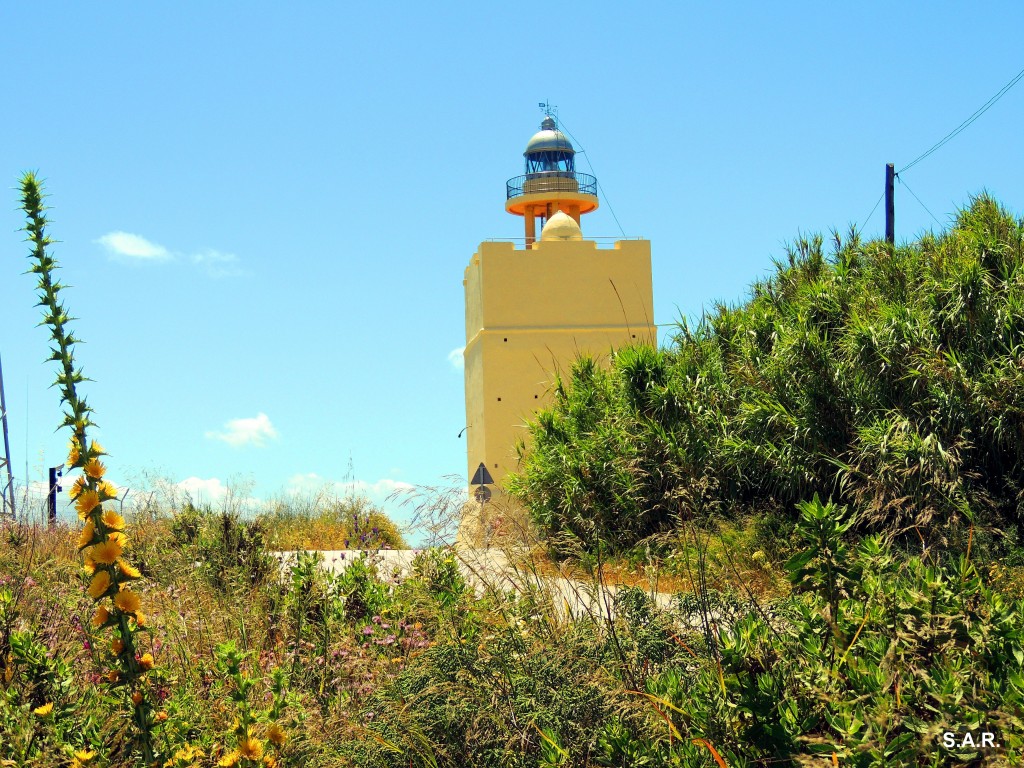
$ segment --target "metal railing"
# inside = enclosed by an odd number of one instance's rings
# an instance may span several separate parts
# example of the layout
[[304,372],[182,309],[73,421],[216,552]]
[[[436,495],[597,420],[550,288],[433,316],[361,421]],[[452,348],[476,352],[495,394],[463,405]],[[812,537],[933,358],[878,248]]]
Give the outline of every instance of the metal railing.
[[550,171],[546,172],[527,174],[507,180],[507,200],[527,194],[555,192],[564,192],[579,193],[597,196],[597,180],[594,176],[583,173],[567,171]]

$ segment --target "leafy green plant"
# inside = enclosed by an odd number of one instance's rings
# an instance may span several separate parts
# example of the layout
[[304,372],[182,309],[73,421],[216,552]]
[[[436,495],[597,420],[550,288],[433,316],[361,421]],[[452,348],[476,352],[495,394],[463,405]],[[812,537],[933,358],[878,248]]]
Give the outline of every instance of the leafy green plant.
[[234,744],[233,749],[225,750],[217,765],[244,768],[272,768],[279,765],[280,749],[288,738],[281,721],[285,708],[285,687],[283,673],[279,670],[275,671],[272,705],[264,711],[256,710],[251,699],[256,682],[243,670],[243,665],[250,654],[240,652],[233,641],[228,641],[216,647],[216,661],[218,670],[224,677],[228,695],[234,704],[236,713],[234,724],[229,738]]
[[390,589],[379,578],[368,554],[362,553],[343,570],[337,580],[337,590],[343,600],[343,609],[346,620],[354,624],[358,624],[373,616],[385,613],[391,601]]
[[816,493],[812,501],[802,503],[798,506],[802,514],[795,533],[803,540],[804,549],[787,562],[786,567],[795,593],[811,591],[824,597],[828,610],[826,618],[829,623],[831,635],[841,642],[846,638],[839,636],[838,626],[840,621],[839,610],[841,598],[850,594],[851,583],[855,576],[851,569],[853,564],[844,537],[855,523],[855,518],[846,514],[846,510],[837,508],[833,505],[822,505]]

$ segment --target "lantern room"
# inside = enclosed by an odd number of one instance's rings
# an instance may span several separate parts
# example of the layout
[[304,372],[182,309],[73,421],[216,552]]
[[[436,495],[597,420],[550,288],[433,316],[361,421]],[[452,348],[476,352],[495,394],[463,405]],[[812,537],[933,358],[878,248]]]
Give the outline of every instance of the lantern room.
[[554,116],[547,114],[541,124],[540,130],[531,137],[524,152],[525,174],[508,180],[506,187],[506,211],[524,217],[526,247],[531,248],[535,242],[538,222],[541,230],[550,218],[560,211],[579,224],[581,215],[598,208],[597,181],[594,176],[577,172],[575,168],[575,150],[571,142],[558,127]]

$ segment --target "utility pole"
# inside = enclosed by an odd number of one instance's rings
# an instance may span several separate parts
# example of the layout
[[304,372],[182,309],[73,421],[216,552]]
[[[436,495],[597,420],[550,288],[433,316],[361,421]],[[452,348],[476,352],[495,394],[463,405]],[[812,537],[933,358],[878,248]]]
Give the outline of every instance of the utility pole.
[[13,479],[11,470],[7,412],[3,383],[2,364],[0,364],[0,421],[2,421],[2,428],[4,443],[4,454],[0,462],[0,469],[6,469],[7,481],[6,488],[3,494],[3,502],[0,508],[7,507],[12,518],[16,516],[15,512],[14,491]]
[[894,185],[895,177],[894,164],[886,164],[886,185],[885,189],[886,207],[886,241],[894,245]]

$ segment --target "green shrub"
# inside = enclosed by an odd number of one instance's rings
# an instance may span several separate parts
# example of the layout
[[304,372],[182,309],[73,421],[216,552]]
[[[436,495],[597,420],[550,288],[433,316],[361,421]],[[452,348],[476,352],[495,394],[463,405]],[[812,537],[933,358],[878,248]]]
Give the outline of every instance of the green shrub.
[[[609,761],[624,756],[655,766],[689,754],[694,738],[715,745],[730,766],[837,754],[841,766],[956,766],[975,759],[1016,756],[1024,743],[1024,604],[1009,602],[987,586],[966,557],[937,562],[928,557],[898,557],[880,536],[865,537],[857,546],[845,536],[855,522],[842,508],[815,499],[800,506],[797,553],[787,565],[795,596],[769,613],[759,607],[728,621],[718,610],[713,642],[689,646],[699,651],[699,662],[665,669],[647,680],[645,696],[665,725],[664,737],[652,741],[643,725],[619,720],[605,726],[599,743]],[[945,748],[942,733],[963,734],[966,730],[996,732],[1000,749]]]
[[[707,514],[791,515],[796,504],[816,493],[858,511],[858,530],[902,533],[906,541],[942,547],[965,541],[970,526],[997,529],[1021,523],[1024,467],[1024,271],[1024,225],[984,194],[962,211],[950,231],[895,248],[884,242],[836,237],[829,257],[820,237],[797,239],[769,277],[754,284],[748,301],[736,307],[717,305],[693,329],[683,321],[669,349],[630,347],[614,351],[605,368],[593,359],[579,359],[556,384],[551,405],[529,425],[529,449],[521,446],[521,471],[507,482],[552,542],[567,533],[593,551],[599,544],[625,551],[646,537]],[[998,541],[982,542],[1000,552]]]
[[278,562],[268,551],[266,538],[267,532],[265,524],[258,519],[247,520],[234,513],[226,511],[214,514],[207,511],[201,535],[197,541],[197,553],[200,565],[212,585],[220,589],[227,589],[238,586],[250,586],[262,584],[278,571]]

